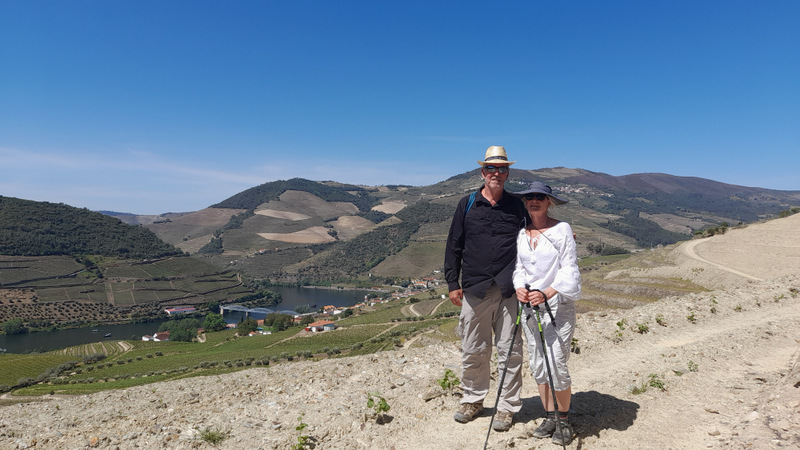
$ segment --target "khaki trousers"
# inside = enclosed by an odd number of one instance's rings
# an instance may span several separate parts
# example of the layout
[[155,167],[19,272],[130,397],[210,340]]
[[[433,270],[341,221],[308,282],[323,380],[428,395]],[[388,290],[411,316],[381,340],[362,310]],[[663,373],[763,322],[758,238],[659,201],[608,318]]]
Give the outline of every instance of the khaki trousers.
[[[484,298],[478,298],[465,293],[457,331],[462,340],[462,374],[461,383],[464,393],[461,403],[469,403],[482,402],[489,392],[493,335],[498,354],[498,371],[497,378],[498,384],[508,360],[508,367],[498,405],[498,411],[518,412],[522,405],[520,397],[522,384],[522,332],[517,330],[516,336],[512,336],[517,315],[518,303],[515,296],[503,298],[499,286],[493,284]],[[510,349],[510,359],[507,357]]]

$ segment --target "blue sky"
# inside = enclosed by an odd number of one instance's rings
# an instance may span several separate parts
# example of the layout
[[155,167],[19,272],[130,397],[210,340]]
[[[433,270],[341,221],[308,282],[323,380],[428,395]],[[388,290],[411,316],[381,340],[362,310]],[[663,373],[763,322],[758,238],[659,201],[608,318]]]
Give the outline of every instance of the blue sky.
[[504,145],[518,168],[571,167],[618,175],[647,172],[703,177],[732,184],[800,191],[800,1],[704,1],[421,2],[331,1],[0,1],[0,195],[142,214],[198,210],[260,183],[296,177],[362,184],[432,184],[476,167],[488,145]]

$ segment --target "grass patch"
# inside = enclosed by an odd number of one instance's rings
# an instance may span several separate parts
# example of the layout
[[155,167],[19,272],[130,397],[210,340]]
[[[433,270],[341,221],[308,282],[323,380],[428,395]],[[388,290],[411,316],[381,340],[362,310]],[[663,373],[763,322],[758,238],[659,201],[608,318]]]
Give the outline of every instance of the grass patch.
[[230,430],[222,431],[224,430],[206,428],[200,432],[200,437],[203,441],[208,443],[214,446],[218,445],[230,437]]

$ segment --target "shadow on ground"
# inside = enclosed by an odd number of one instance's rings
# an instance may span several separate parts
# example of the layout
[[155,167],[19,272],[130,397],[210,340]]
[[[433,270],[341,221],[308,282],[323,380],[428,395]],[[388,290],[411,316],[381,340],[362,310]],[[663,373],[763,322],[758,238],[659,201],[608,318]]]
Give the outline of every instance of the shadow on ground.
[[[619,399],[613,396],[593,391],[573,393],[572,399],[570,420],[574,426],[576,434],[580,437],[599,436],[600,431],[607,429],[622,431],[632,426],[637,416],[639,405],[634,402]],[[527,423],[537,422],[546,416],[539,396],[523,399],[523,408],[515,417],[516,422]]]

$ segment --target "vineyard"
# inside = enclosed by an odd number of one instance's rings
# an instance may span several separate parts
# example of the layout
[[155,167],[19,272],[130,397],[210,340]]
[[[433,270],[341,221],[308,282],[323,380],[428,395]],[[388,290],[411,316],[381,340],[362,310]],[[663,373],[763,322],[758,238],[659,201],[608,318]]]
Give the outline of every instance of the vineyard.
[[[372,353],[401,346],[420,332],[435,331],[444,339],[452,339],[457,317],[443,318],[441,310],[431,317],[418,317],[403,314],[405,304],[401,300],[370,307],[370,311],[336,321],[337,330],[313,333],[297,327],[267,335],[241,337],[233,330],[206,333],[196,342],[106,341],[72,347],[44,354],[24,355],[0,355],[0,364],[3,368],[0,385],[15,386],[23,379],[29,379],[28,386],[18,386],[14,393],[19,395],[78,394],[121,388],[178,378],[219,374],[250,367],[303,360]],[[72,362],[70,368],[55,375],[52,368]]]
[[146,261],[97,256],[90,258],[75,258],[64,256],[30,257],[13,256],[0,256],[0,322],[15,318],[26,320],[41,320],[72,326],[90,322],[117,322],[160,314],[163,307],[178,303],[191,304],[226,301],[252,292],[246,287],[237,272],[219,269],[203,259],[188,257],[173,257]]
[[72,356],[55,354],[56,353],[30,355],[28,354],[4,354],[0,353],[0,381],[0,385],[14,386],[20,378],[35,377],[51,367],[70,361],[74,361],[76,358]]

